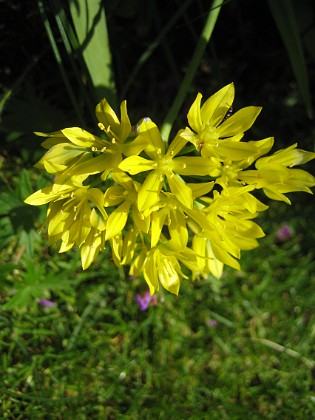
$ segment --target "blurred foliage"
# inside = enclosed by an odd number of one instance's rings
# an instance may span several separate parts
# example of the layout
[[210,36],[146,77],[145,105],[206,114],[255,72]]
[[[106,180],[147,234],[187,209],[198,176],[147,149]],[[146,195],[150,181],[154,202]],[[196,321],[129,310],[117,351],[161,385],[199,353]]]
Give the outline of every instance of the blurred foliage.
[[[315,404],[314,256],[313,199],[302,194],[294,197],[292,207],[273,203],[262,224],[267,234],[259,249],[243,255],[242,272],[227,270],[223,279],[184,283],[179,297],[160,293],[157,305],[142,313],[134,299],[136,294],[144,292],[143,285],[129,279],[115,269],[109,258],[99,258],[92,271],[82,272],[76,250],[67,255],[60,254],[39,235],[46,211],[24,205],[24,197],[47,183],[47,178],[37,176],[31,168],[42,153],[32,131],[53,131],[82,122],[87,129],[95,123],[93,113],[95,86],[83,53],[84,42],[76,32],[72,11],[84,2],[31,1],[0,3],[2,36],[0,42],[4,58],[0,66],[0,232],[0,348],[1,356],[0,417],[5,419],[128,418],[221,418],[312,418]],[[238,92],[237,108],[249,103],[265,107],[254,134],[260,138],[275,135],[278,148],[297,140],[302,148],[313,149],[315,135],[308,97],[314,97],[315,43],[314,4],[309,0],[298,2],[233,0],[224,2],[210,42],[205,51],[179,117],[179,125],[198,89],[209,94],[233,80]],[[85,2],[86,7],[103,5],[108,29],[99,36],[108,37],[110,56],[109,80],[115,79],[111,88],[118,100],[127,99],[132,121],[150,114],[158,124],[162,122],[182,82],[208,14],[209,1],[171,0],[165,8],[164,2],[135,0],[116,1]],[[285,2],[295,27],[288,35],[283,32],[279,20],[285,15],[274,11]],[[276,240],[276,232],[283,223],[289,223],[296,233],[284,244]],[[54,54],[48,35],[48,26],[59,55]],[[39,299],[48,299],[55,305],[44,308]],[[295,45],[288,41],[289,36],[295,35]]]

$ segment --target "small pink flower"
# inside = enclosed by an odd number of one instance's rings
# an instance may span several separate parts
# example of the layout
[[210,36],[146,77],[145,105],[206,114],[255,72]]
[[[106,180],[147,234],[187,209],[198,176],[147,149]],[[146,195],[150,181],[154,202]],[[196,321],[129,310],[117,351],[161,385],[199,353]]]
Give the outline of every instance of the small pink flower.
[[279,241],[284,242],[285,242],[291,239],[294,233],[292,228],[287,224],[285,224],[279,228],[276,233],[276,237]]

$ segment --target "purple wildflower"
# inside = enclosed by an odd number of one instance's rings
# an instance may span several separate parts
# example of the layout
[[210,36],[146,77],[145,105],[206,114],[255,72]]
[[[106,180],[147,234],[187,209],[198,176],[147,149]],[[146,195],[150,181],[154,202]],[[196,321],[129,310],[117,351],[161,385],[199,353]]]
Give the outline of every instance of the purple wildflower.
[[139,307],[140,310],[143,311],[147,310],[151,302],[152,302],[153,305],[156,305],[156,298],[153,294],[153,296],[151,296],[149,291],[147,291],[143,296],[139,294],[138,293],[135,297],[136,302],[138,303]]
[[280,227],[276,233],[276,236],[279,241],[284,242],[285,242],[291,239],[293,235],[293,229],[287,224],[285,224],[281,227]]
[[41,306],[46,307],[51,307],[55,305],[55,303],[47,299],[39,299],[38,302]]

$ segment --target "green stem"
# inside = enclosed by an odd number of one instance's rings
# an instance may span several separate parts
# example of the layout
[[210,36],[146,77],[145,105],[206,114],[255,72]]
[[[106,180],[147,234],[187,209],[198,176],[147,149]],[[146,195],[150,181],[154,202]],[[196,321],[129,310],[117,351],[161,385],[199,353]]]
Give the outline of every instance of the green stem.
[[186,96],[204,53],[206,47],[209,42],[217,20],[221,7],[223,3],[222,0],[214,0],[212,4],[206,21],[193,56],[188,68],[187,72],[182,82],[181,86],[173,103],[163,123],[161,130],[162,138],[167,142],[172,128],[172,127]]

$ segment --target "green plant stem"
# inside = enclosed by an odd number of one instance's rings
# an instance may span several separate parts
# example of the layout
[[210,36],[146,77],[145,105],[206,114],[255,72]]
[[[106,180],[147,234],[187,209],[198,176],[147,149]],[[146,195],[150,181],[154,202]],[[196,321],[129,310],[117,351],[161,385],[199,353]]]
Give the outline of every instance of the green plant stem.
[[180,5],[177,11],[169,21],[168,23],[164,25],[156,39],[150,44],[146,50],[141,56],[138,61],[130,75],[125,85],[122,90],[121,95],[122,98],[125,98],[130,87],[133,83],[141,68],[150,57],[153,53],[156,48],[160,46],[163,40],[166,36],[168,32],[172,29],[177,21],[182,15],[187,8],[192,2],[192,0],[186,0]]
[[221,7],[223,3],[222,0],[214,0],[210,8],[208,16],[201,34],[196,48],[190,63],[186,74],[183,80],[179,90],[171,107],[163,123],[161,130],[161,134],[164,140],[168,141],[169,136],[174,122],[177,116],[190,87],[193,79],[204,53],[206,47],[209,42],[217,20]]

